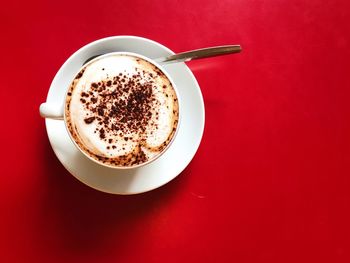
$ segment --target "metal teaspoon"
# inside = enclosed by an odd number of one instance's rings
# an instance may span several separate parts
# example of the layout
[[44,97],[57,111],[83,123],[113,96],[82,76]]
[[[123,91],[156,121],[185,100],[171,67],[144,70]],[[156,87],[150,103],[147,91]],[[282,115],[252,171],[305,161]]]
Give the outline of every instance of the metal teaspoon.
[[[242,51],[242,49],[240,45],[226,45],[224,46],[220,46],[198,49],[194,50],[180,53],[177,54],[159,58],[153,59],[156,62],[162,65],[173,63],[183,62],[187,62],[192,60],[211,57],[225,55],[229,54],[238,53]],[[84,65],[85,64],[91,60],[99,56],[104,55],[102,54],[94,56],[93,56],[86,60],[83,64]]]

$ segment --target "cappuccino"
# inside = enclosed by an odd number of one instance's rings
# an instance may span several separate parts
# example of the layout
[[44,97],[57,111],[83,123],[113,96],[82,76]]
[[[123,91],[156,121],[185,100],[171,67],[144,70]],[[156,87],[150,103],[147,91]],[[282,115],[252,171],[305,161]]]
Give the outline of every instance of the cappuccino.
[[172,84],[166,75],[156,66],[150,62],[135,55],[120,53],[115,53],[98,58],[88,63],[77,75],[73,81],[67,93],[65,107],[65,118],[69,132],[74,141],[83,152],[92,159],[111,167],[129,167],[141,165],[159,156],[171,142],[177,129],[179,118],[178,98]]

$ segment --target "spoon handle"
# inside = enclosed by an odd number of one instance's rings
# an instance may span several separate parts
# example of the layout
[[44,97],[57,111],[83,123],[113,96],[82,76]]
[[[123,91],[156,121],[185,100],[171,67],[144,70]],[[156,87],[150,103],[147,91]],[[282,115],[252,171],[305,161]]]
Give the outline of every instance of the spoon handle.
[[180,53],[166,57],[159,58],[155,59],[155,61],[162,64],[166,64],[178,62],[185,62],[197,59],[210,57],[223,55],[242,52],[241,51],[242,49],[240,45],[227,45],[223,46],[211,47],[207,48],[199,49],[186,52]]

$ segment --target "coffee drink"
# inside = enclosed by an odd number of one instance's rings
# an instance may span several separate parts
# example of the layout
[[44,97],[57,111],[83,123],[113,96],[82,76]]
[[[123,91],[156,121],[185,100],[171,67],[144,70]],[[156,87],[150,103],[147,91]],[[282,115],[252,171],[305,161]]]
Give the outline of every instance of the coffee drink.
[[69,132],[74,141],[85,154],[98,162],[111,167],[134,167],[150,161],[157,157],[165,150],[172,140],[178,127],[179,115],[178,98],[171,82],[161,69],[152,63],[133,54],[121,53],[113,53],[95,59],[87,64],[75,77],[67,93],[65,107],[65,118]]

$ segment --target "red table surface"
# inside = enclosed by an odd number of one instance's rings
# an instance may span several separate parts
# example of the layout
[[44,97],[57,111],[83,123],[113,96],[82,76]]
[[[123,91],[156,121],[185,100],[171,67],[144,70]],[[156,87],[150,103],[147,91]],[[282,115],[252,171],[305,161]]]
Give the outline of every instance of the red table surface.
[[[4,1],[0,9],[1,39],[1,99],[0,262],[275,262],[350,262],[350,70],[350,1],[297,0],[243,1],[170,1],[41,1]],[[53,153],[48,140],[43,119],[39,117],[38,106],[44,101],[54,75],[67,58],[80,47],[94,40],[113,35],[138,35],[158,41],[176,52],[223,44],[241,44],[244,50],[241,54],[188,62],[201,87],[206,108],[206,124],[202,143],[192,162],[175,180],[157,190],[134,196],[121,196],[102,193],[85,186],[67,172]]]

